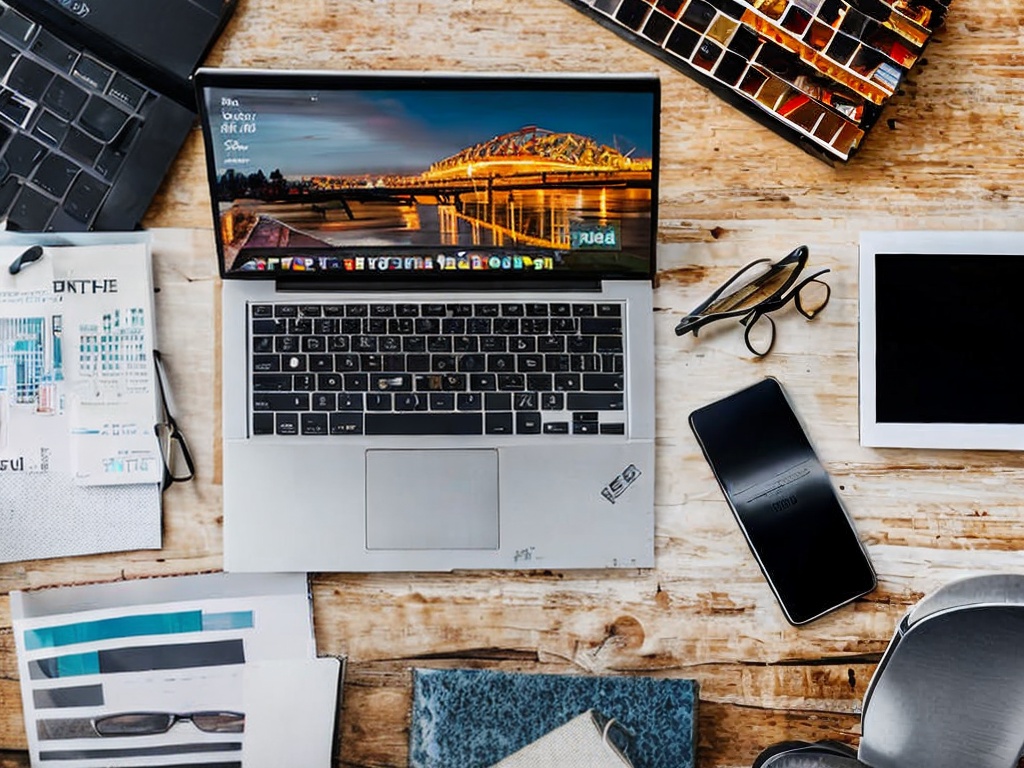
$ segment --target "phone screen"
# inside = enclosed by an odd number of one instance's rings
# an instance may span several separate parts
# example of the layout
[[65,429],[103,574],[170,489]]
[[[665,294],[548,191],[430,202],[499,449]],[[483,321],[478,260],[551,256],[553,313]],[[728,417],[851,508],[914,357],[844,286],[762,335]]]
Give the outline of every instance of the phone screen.
[[846,512],[777,379],[770,378],[692,412],[689,423],[750,546],[789,622],[803,624],[876,588],[875,574]]

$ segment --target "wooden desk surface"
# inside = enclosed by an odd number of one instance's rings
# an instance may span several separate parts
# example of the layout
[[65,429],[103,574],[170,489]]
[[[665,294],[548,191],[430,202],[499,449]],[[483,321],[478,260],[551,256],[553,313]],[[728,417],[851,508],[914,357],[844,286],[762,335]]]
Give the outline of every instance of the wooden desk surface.
[[[699,763],[702,768],[746,768],[761,748],[781,738],[837,738],[856,745],[859,707],[868,680],[902,612],[929,590],[968,572],[1020,570],[1020,489],[1024,483],[1024,459],[1017,453],[875,450],[859,447],[857,420],[857,236],[867,228],[1024,228],[1021,140],[1024,82],[1019,78],[1021,21],[1015,2],[958,0],[927,53],[927,65],[913,72],[851,164],[834,168],[812,159],[676,72],[556,0],[346,0],[240,0],[238,11],[209,60],[212,65],[296,68],[655,72],[662,78],[664,95],[659,282],[657,290],[657,566],[652,570],[378,575],[313,575],[318,648],[350,657],[341,735],[341,763],[346,766],[405,766],[411,666],[478,666],[512,670],[695,677],[701,684]],[[194,130],[147,217],[146,226],[184,229],[159,231],[155,253],[160,345],[165,350],[184,425],[200,468],[196,481],[166,494],[163,550],[0,566],[0,766],[28,766],[7,594],[15,589],[213,570],[221,568],[221,494],[218,437],[218,293],[201,143]],[[803,629],[786,625],[686,425],[689,410],[767,375],[785,383],[865,542],[880,577],[876,593]],[[810,324],[791,311],[779,313],[776,349],[767,359],[751,359],[734,328],[680,340],[671,331],[678,318],[732,271],[755,257],[779,257],[799,243],[809,244],[813,265],[831,267],[832,303]]]

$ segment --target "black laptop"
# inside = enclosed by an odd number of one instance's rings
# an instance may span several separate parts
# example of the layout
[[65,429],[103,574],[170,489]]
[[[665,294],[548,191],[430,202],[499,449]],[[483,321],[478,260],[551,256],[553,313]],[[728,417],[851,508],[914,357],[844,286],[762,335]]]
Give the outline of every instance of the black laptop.
[[190,78],[234,9],[237,0],[162,0],[158,3],[135,0],[0,0],[0,218],[9,230],[40,231],[127,230],[137,227],[195,121],[194,98]]

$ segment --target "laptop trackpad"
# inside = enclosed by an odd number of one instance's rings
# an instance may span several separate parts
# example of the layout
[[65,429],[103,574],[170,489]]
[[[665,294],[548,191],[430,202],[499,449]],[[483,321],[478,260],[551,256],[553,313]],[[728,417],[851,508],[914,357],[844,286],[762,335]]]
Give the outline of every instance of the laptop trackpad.
[[377,450],[366,451],[366,545],[369,550],[393,549],[497,549],[499,545],[498,532],[498,455],[495,449],[464,450],[448,449],[424,450]]

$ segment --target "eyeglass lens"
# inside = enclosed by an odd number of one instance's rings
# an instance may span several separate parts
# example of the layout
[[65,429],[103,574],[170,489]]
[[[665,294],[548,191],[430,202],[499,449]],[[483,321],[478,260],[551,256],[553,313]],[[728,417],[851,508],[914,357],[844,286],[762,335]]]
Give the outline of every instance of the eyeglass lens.
[[705,310],[705,314],[710,314],[752,308],[774,295],[790,278],[793,272],[799,265],[795,262],[780,266],[774,265],[766,268],[762,267],[760,273],[750,279],[743,284],[720,298]]
[[826,306],[830,296],[830,287],[825,283],[814,278],[801,286],[795,298],[797,309],[808,319],[812,318]]
[[767,355],[772,348],[775,336],[775,327],[774,322],[768,314],[756,314],[747,325],[745,336],[746,343],[751,352],[759,356]]
[[162,423],[157,425],[157,431],[160,444],[161,453],[163,457],[168,475],[175,481],[184,481],[189,479],[193,476],[194,468],[182,435],[173,425]]

